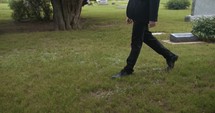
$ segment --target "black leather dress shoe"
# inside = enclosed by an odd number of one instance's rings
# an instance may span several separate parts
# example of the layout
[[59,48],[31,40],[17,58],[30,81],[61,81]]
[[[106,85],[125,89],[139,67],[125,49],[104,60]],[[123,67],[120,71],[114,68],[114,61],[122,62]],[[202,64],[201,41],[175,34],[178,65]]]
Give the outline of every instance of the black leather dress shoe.
[[129,73],[125,71],[122,71],[112,76],[112,80],[113,79],[119,78],[131,75],[133,73]]
[[174,65],[177,60],[178,60],[178,56],[176,55],[175,55],[171,56],[171,57],[166,59],[167,65],[168,63],[167,71],[168,71],[174,68]]

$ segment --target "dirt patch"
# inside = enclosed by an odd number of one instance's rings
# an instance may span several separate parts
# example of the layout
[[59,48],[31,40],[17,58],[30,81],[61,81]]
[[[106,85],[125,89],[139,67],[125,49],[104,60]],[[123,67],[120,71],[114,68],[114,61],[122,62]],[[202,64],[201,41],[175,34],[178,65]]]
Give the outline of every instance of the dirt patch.
[[105,98],[110,96],[114,94],[113,93],[112,91],[101,90],[97,90],[99,91],[91,92],[91,96],[95,97],[96,98]]

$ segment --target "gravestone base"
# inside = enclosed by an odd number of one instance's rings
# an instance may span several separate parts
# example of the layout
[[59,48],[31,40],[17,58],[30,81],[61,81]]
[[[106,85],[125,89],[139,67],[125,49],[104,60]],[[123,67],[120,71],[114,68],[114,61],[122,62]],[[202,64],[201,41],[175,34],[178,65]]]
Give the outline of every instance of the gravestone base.
[[174,45],[180,45],[193,44],[201,44],[206,43],[202,41],[188,42],[172,42],[169,40],[162,40],[163,42]]
[[196,20],[196,19],[204,17],[207,18],[215,17],[215,15],[203,15],[205,16],[199,15],[195,16],[189,15],[185,17],[184,20],[186,22],[191,22]]
[[191,33],[172,33],[174,34],[170,34],[170,41],[173,42],[189,42],[198,41],[198,38]]

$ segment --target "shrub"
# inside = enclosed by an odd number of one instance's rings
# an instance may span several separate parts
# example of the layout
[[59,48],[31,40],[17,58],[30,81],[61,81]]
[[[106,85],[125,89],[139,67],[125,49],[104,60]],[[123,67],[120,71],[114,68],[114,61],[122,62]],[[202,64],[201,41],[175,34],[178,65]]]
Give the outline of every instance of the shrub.
[[14,20],[19,21],[26,19],[28,16],[28,11],[26,7],[24,7],[23,1],[19,0],[21,1],[17,1],[13,0],[14,1],[10,1],[9,5],[12,10],[13,10],[12,17]]
[[12,16],[14,20],[19,21],[24,21],[28,20],[33,21],[50,20],[51,19],[52,11],[50,5],[50,1],[48,0],[10,0],[9,4],[10,8],[14,11],[13,12]]
[[197,19],[193,22],[193,26],[192,33],[196,36],[201,40],[206,41],[215,42],[215,17],[208,18],[204,17]]
[[175,9],[176,10],[181,9],[185,9],[189,7],[190,5],[190,4],[189,0],[169,0],[166,4],[166,8],[169,9]]

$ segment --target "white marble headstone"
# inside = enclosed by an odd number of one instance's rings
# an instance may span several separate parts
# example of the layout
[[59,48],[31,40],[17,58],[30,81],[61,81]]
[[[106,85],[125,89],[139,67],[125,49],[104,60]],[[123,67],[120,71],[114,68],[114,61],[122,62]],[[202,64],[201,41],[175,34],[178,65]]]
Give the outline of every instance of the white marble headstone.
[[215,16],[215,0],[193,0],[192,6],[192,10],[191,15],[189,15],[185,17],[185,21],[191,21],[195,19],[203,16],[206,17],[210,17]]

